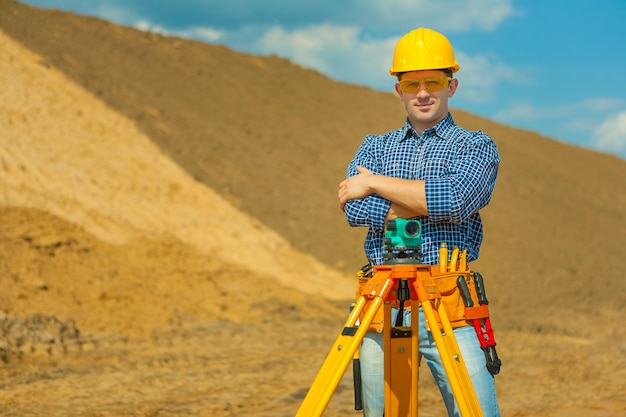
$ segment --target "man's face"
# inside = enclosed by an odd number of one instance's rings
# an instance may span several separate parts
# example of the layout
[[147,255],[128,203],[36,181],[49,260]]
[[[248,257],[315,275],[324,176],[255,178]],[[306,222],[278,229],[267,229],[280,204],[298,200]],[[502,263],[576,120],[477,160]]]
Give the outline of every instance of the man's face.
[[445,72],[436,70],[428,70],[424,71],[416,71],[403,74],[400,81],[395,85],[395,89],[398,95],[402,100],[408,115],[409,121],[415,130],[421,134],[425,130],[432,127],[445,118],[448,112],[448,99],[453,96],[458,85],[458,80],[454,79],[451,80]]

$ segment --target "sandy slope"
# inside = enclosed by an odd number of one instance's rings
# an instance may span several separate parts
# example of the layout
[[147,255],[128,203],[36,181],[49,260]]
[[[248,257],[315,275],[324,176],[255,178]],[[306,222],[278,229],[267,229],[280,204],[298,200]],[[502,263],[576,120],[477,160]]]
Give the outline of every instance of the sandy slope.
[[[1,82],[7,86],[6,96],[18,98],[6,102],[1,111],[5,116],[0,154],[2,161],[2,199],[8,206],[31,207],[47,211],[78,225],[105,242],[123,243],[139,236],[171,236],[227,262],[248,264],[261,273],[274,275],[287,284],[299,281],[292,274],[301,267],[299,289],[307,289],[306,283],[311,282],[310,291],[327,296],[348,297],[353,289],[347,280],[312,259],[293,250],[280,236],[236,210],[220,196],[193,179],[163,155],[158,148],[129,121],[112,111],[88,93],[78,88],[53,69],[48,69],[39,64],[36,57],[20,51],[14,42],[3,36],[3,49],[8,59],[3,61]],[[337,284],[330,292],[325,285],[315,285],[317,276],[326,276]],[[18,60],[17,53],[25,54],[26,60]],[[347,282],[343,289],[340,282]]]

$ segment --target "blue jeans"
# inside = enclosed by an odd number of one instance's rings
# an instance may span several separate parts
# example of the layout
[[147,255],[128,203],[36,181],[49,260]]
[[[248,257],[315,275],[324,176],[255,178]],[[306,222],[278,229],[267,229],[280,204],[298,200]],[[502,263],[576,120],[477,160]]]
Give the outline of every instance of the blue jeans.
[[[486,368],[486,360],[473,326],[464,326],[453,331],[485,417],[499,417],[500,413],[496,396],[494,378]],[[383,334],[369,331],[363,339],[360,350],[360,359],[363,395],[363,407],[365,417],[382,417],[384,413],[384,369]],[[420,307],[419,340],[419,352],[420,364],[423,357],[429,367],[442,395],[449,416],[460,417],[458,408],[438,351],[431,333],[426,329],[423,311]],[[411,317],[410,310],[404,310],[403,326],[410,326]],[[394,308],[392,312],[392,320],[395,324],[397,312]]]

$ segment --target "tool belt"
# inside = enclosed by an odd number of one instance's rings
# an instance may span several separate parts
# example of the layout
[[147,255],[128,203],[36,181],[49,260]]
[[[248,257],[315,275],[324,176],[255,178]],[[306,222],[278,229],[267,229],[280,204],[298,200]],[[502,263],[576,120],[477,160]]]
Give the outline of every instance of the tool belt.
[[[436,298],[440,299],[451,326],[455,328],[467,326],[474,326],[481,348],[485,352],[487,370],[493,375],[499,374],[501,363],[495,348],[496,344],[489,315],[488,302],[485,292],[484,281],[481,274],[470,270],[465,262],[465,253],[462,253],[460,262],[456,263],[456,254],[452,256],[453,262],[451,266],[448,262],[429,267],[430,273],[439,294]],[[356,294],[357,300],[361,295],[364,287],[373,275],[373,269],[371,265],[366,265],[357,274],[359,283]],[[379,308],[369,326],[369,330],[381,333],[384,327],[384,308]],[[397,308],[411,308],[411,300],[403,302],[402,306],[393,305]],[[437,310],[433,309],[440,329],[442,327]],[[368,311],[372,300],[368,300],[363,311]],[[447,261],[447,253],[442,253],[440,258]]]
[[[455,328],[472,325],[472,320],[477,319],[484,319],[489,317],[488,305],[480,305],[479,302],[474,281],[474,273],[470,271],[465,271],[438,273],[440,267],[436,265],[432,267],[432,277],[441,296],[441,302],[442,302],[451,325]],[[380,308],[377,312],[370,326],[370,331],[383,332],[384,317],[384,309]],[[368,270],[371,270],[371,266],[367,265],[358,273],[359,285],[356,293],[357,299],[360,294],[362,287],[372,275]],[[466,282],[473,305],[471,308],[466,306],[458,283],[460,278]],[[411,301],[404,302],[404,308],[411,308]],[[366,304],[365,312],[369,304]],[[399,307],[397,304],[393,307]]]

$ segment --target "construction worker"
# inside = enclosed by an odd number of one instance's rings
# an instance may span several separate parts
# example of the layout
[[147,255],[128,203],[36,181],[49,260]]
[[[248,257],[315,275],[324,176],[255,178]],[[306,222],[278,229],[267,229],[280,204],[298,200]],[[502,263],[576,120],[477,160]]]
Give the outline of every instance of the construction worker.
[[[383,240],[385,221],[395,218],[417,218],[422,224],[423,264],[438,264],[438,250],[441,242],[467,250],[468,262],[478,258],[483,231],[479,210],[489,203],[494,189],[500,158],[493,140],[482,131],[470,131],[456,125],[449,111],[448,100],[454,96],[459,84],[454,75],[460,68],[448,38],[430,28],[419,28],[404,35],[398,42],[395,49],[390,74],[396,77],[395,91],[403,103],[407,114],[406,122],[401,128],[383,134],[366,136],[349,165],[346,179],[339,184],[338,196],[339,204],[351,226],[364,226],[369,228],[364,245],[367,258],[372,265],[383,264]],[[469,325],[455,328],[454,332],[485,417],[500,415],[493,376],[486,367],[486,360],[474,329]],[[360,347],[360,356],[363,390],[363,409],[365,417],[382,417],[384,410],[384,370],[383,335],[369,330]],[[441,361],[439,354],[420,310],[419,355],[424,358],[438,385],[450,416],[460,416],[456,402]],[[403,311],[403,325],[410,326],[410,310]]]

